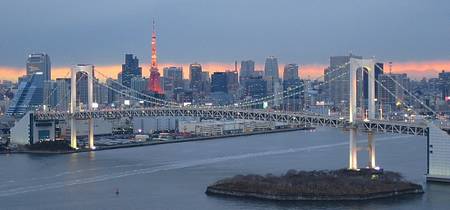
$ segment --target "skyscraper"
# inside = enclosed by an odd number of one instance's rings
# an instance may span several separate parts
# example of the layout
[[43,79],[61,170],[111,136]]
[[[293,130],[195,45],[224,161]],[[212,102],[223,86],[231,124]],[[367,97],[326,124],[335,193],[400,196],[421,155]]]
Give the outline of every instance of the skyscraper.
[[[297,64],[287,64],[284,66],[283,79],[283,90],[287,92],[284,93],[283,107],[287,110],[294,111],[299,111],[302,105],[301,103],[301,99],[304,95],[303,91],[304,89],[300,87],[301,83],[300,77],[298,72],[299,68]],[[298,94],[293,94],[296,93]]]
[[245,61],[241,61],[241,65],[239,77],[239,82],[241,83],[245,83],[245,80],[252,76],[254,76],[255,68],[255,62],[251,60],[243,60]]
[[228,93],[227,82],[227,77],[226,72],[214,72],[211,77],[211,92],[219,92]]
[[190,80],[190,88],[194,91],[199,91],[201,90],[202,82],[202,67],[201,65],[197,63],[192,63],[194,64],[190,64],[189,68]]
[[182,67],[167,67],[163,69],[163,78],[164,84],[163,86],[165,94],[169,96],[169,98],[171,98],[173,94],[174,89],[179,88],[183,88],[183,71]]
[[127,87],[131,87],[131,79],[135,77],[141,78],[142,76],[142,69],[143,68],[139,67],[139,62],[138,58],[133,56],[133,54],[126,54],[125,57],[125,64],[122,64],[121,81],[122,84]]
[[157,59],[156,40],[155,21],[153,21],[153,25],[152,40],[151,44],[152,46],[151,65],[150,74],[148,85],[148,91],[150,91],[154,93],[160,94],[164,93],[161,87],[161,83],[160,74],[158,70],[157,63]]
[[276,79],[279,79],[279,75],[278,64],[277,58],[273,56],[268,56],[265,61],[265,65],[264,69],[265,77],[272,77]]
[[406,88],[408,91],[410,81],[406,74],[395,74],[390,73],[384,74],[379,75],[379,80],[383,87],[378,89],[379,100],[383,106],[383,109],[387,111],[384,112],[389,112],[395,109],[397,105],[402,105],[407,99],[408,101],[407,95],[402,87]]
[[7,114],[20,118],[29,110],[33,109],[33,108],[43,104],[43,94],[44,76],[43,72],[36,72],[22,78],[19,83],[18,89],[14,96],[14,97],[7,111]]
[[300,79],[299,74],[298,72],[299,68],[297,64],[286,64],[284,68],[283,76],[283,80],[298,80]]
[[440,74],[439,72],[438,79],[439,77],[438,85],[441,92],[441,94],[442,100],[446,101],[450,101],[450,72],[446,72],[443,70]]
[[44,81],[49,80],[51,80],[51,65],[50,58],[47,54],[43,53],[33,53],[28,55],[26,66],[27,75],[31,75],[40,72],[43,74]]
[[350,77],[348,73],[350,72],[350,65],[347,65],[351,58],[362,59],[362,56],[356,56],[351,54],[347,56],[330,56],[330,66],[324,70],[324,80],[327,85],[327,91],[328,101],[336,105],[346,102],[344,104],[348,103],[349,99],[349,94],[350,92],[349,87]]

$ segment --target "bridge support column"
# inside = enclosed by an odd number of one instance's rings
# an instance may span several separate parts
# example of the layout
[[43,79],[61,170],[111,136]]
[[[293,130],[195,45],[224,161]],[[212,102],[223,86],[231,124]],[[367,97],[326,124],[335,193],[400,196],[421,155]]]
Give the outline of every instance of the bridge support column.
[[375,119],[375,109],[376,111],[375,97],[376,93],[375,92],[375,72],[374,68],[365,68],[367,69],[368,79],[368,119],[371,120]]
[[357,158],[357,154],[358,150],[357,145],[357,129],[356,127],[353,127],[351,128],[350,129],[349,153],[349,169],[352,170],[356,170],[358,169]]
[[73,149],[77,149],[77,135],[76,120],[74,114],[76,110],[76,76],[77,70],[74,68],[72,68],[71,71],[71,86],[70,113],[71,141],[71,146]]
[[375,145],[375,141],[374,136],[372,132],[369,132],[368,135],[368,146],[369,164],[369,168],[374,169],[376,166],[376,160]]
[[[93,66],[89,65],[87,69],[85,71],[87,72],[88,76],[88,111],[93,111]],[[91,117],[88,121],[89,130],[88,133],[88,137],[89,145],[88,145],[90,149],[95,149],[94,142],[94,127],[93,120]]]

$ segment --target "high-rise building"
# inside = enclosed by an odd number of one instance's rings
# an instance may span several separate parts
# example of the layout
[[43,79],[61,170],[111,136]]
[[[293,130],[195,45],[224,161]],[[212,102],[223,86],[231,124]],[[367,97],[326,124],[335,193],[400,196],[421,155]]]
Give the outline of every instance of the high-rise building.
[[350,65],[348,65],[350,58],[362,59],[362,56],[356,56],[351,54],[347,56],[330,56],[330,66],[324,70],[324,80],[327,85],[327,100],[335,105],[344,104],[342,105],[348,106],[349,96],[350,92],[349,85],[350,78],[349,74],[350,70]]
[[108,93],[109,89],[101,82],[97,79],[96,78],[96,82],[94,84],[94,102],[98,104],[99,105],[108,105]]
[[[132,89],[138,92],[145,92],[147,85],[148,81],[146,79],[138,77],[135,77],[131,79],[131,89]],[[142,96],[142,95],[135,92],[133,92],[132,95],[134,95],[136,97],[141,98]]]
[[28,55],[26,66],[27,75],[32,75],[39,72],[43,73],[44,81],[49,80],[51,80],[51,65],[50,58],[47,54],[43,53],[33,53]]
[[179,88],[183,88],[184,83],[183,80],[183,71],[182,67],[167,67],[163,69],[163,85],[164,91],[168,98],[172,98],[174,89]]
[[299,66],[296,64],[286,64],[284,68],[283,76],[283,80],[298,80],[300,79],[299,74]]
[[201,86],[202,80],[202,67],[201,65],[197,63],[192,63],[194,64],[190,64],[189,68],[190,80],[190,88],[194,91],[200,91],[202,84]]
[[112,89],[116,90],[120,90],[123,88],[117,83],[119,83],[118,81],[110,78],[109,77],[106,81],[106,85],[112,88],[108,90],[108,104],[112,104],[117,105],[119,102],[120,96],[117,92],[112,90]]
[[[269,95],[276,94],[282,91],[282,87],[279,75],[278,63],[277,58],[273,56],[268,56],[265,61],[264,72],[264,77],[267,83],[267,94]],[[273,101],[273,106],[276,107],[280,105],[281,101],[280,102],[280,97],[275,97]]]
[[[245,84],[244,91],[245,89],[245,91],[244,95],[248,98],[252,98],[255,99],[265,97],[267,94],[267,83],[263,78],[262,76],[252,76],[254,77],[250,77]],[[263,106],[259,106],[257,107],[261,107]]]
[[15,94],[7,111],[7,114],[20,118],[28,111],[38,106],[43,104],[43,87],[45,78],[43,72],[36,72],[21,78],[19,84],[17,92]]
[[403,108],[405,102],[408,103],[407,101],[408,99],[404,89],[408,90],[410,82],[406,74],[394,74],[390,73],[388,74],[383,74],[379,75],[379,80],[382,86],[382,87],[378,89],[378,93],[379,97],[378,100],[383,106],[384,112],[387,113],[391,111],[391,110],[395,110],[398,105],[398,108]]
[[43,105],[45,105],[49,107],[54,107],[57,103],[57,94],[53,94],[56,92],[56,82],[52,80],[45,80],[43,86]]
[[449,100],[450,102],[450,72],[446,72],[443,70],[438,76],[439,79],[438,84],[441,94],[441,99],[448,102]]
[[57,103],[57,107],[56,107],[58,111],[67,111],[69,110],[70,90],[70,85],[71,79],[69,78],[58,78],[55,80],[56,86],[56,93],[54,93],[56,96],[58,102]]
[[241,65],[239,77],[239,81],[240,83],[244,83],[246,79],[247,79],[252,76],[255,76],[255,62],[252,60],[243,60],[245,61],[241,61]]
[[125,64],[122,64],[121,81],[122,84],[127,87],[131,87],[131,79],[136,77],[141,78],[142,76],[142,69],[139,65],[139,61],[137,57],[133,56],[133,54],[126,54],[125,57]]
[[161,79],[157,64],[157,57],[156,42],[156,38],[155,23],[153,20],[153,25],[152,40],[151,44],[152,48],[151,63],[150,75],[148,85],[148,91],[158,94],[162,94],[163,93],[163,89],[161,87]]
[[265,77],[272,77],[276,79],[279,79],[279,74],[278,63],[277,58],[273,56],[268,56],[265,61],[264,74]]
[[304,95],[303,90],[304,90],[301,86],[301,81],[298,72],[299,68],[297,64],[288,64],[284,66],[283,79],[283,87],[284,93],[283,106],[285,110],[296,111],[300,110],[302,106],[302,101],[301,99]]
[[226,72],[214,72],[211,77],[211,92],[219,92],[228,93],[227,82],[227,77]]
[[237,97],[239,86],[238,73],[235,69],[235,71],[228,71],[224,73],[226,73],[227,85],[227,92],[230,96],[233,99]]
[[80,71],[76,73],[76,82],[77,80],[76,87],[76,100],[77,104],[80,104],[87,105],[88,101],[88,76],[86,72],[82,72]]

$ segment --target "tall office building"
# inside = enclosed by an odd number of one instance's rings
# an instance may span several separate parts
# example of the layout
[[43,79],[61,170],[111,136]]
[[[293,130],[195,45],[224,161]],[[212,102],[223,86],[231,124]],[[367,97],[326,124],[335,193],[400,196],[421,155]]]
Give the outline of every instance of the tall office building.
[[277,58],[273,56],[270,56],[266,58],[265,62],[264,73],[265,77],[272,77],[278,79],[279,79],[279,74],[278,63]]
[[350,65],[348,65],[350,58],[362,59],[362,56],[356,56],[351,54],[347,56],[330,56],[330,66],[324,70],[324,80],[327,85],[327,97],[329,101],[335,105],[343,104],[342,105],[348,106],[350,88],[349,90],[350,73],[349,75],[350,69]]
[[301,82],[298,71],[299,71],[299,68],[297,64],[286,64],[284,68],[283,77],[283,87],[284,93],[283,106],[285,110],[294,111],[299,111],[302,106],[302,101],[301,99],[304,95],[303,91],[304,89],[300,87],[301,83]]
[[[251,98],[255,99],[260,98],[267,96],[267,83],[263,78],[262,76],[251,76],[246,82],[244,88],[244,94],[247,98]],[[255,106],[255,108],[262,108],[262,106]]]
[[68,111],[69,109],[70,91],[70,87],[71,79],[69,78],[57,78],[55,81],[56,90],[56,94],[54,93],[56,96],[58,102],[57,103],[58,106],[56,107],[58,111]]
[[[268,56],[265,61],[264,72],[265,79],[267,82],[267,91],[269,95],[274,94],[276,94],[282,91],[282,87],[279,75],[278,63],[277,58],[273,56]],[[273,101],[273,106],[277,107],[281,104],[280,98],[282,97],[275,97]]]
[[449,100],[450,102],[450,72],[446,72],[443,70],[442,72],[438,74],[438,84],[441,94],[441,99],[448,102]]
[[243,84],[244,82],[245,84],[245,80],[252,76],[254,76],[255,72],[255,62],[252,60],[243,60],[245,61],[241,61],[241,65],[239,77],[239,82]]
[[239,82],[238,73],[235,69],[235,71],[228,71],[224,73],[226,73],[227,85],[227,92],[233,99],[237,97],[239,86]]
[[82,72],[80,71],[76,73],[76,82],[77,80],[76,87],[76,100],[77,104],[80,104],[87,105],[88,101],[88,76],[86,72]]
[[43,53],[33,53],[28,55],[26,66],[27,75],[31,75],[40,72],[43,74],[44,81],[49,80],[51,80],[51,65],[50,58],[47,54]]
[[6,113],[9,115],[14,116],[20,118],[28,111],[43,104],[43,92],[44,80],[45,80],[43,72],[36,72],[21,78],[18,87],[18,89],[14,96]]
[[142,69],[139,65],[139,61],[137,57],[133,56],[133,54],[126,54],[125,57],[125,64],[122,64],[122,71],[120,76],[121,78],[121,82],[124,86],[129,87],[131,87],[131,79],[136,77],[141,78],[142,76]]
[[378,101],[383,105],[384,112],[389,112],[396,109],[396,105],[402,106],[398,108],[402,108],[405,107],[402,104],[408,100],[407,94],[405,92],[404,88],[408,90],[410,82],[406,74],[394,74],[391,73],[387,74],[383,74],[379,75],[379,80],[383,87],[378,89],[378,93],[379,97]]
[[299,74],[299,66],[296,64],[286,64],[284,68],[283,76],[283,80],[298,80],[300,79]]
[[170,98],[172,98],[173,93],[174,89],[179,88],[183,88],[184,83],[183,80],[183,71],[182,67],[167,67],[163,69],[163,86],[165,94]]
[[197,63],[192,63],[194,64],[190,64],[189,68],[190,80],[190,88],[194,91],[199,91],[201,90],[202,82],[202,67],[201,65]]
[[211,92],[219,92],[228,93],[227,82],[227,77],[226,72],[214,72],[211,77]]
[[[44,82],[51,80],[51,68],[50,59],[48,55],[44,53],[33,53],[28,56],[26,66],[27,75],[19,78],[19,82],[18,89],[7,111],[7,114],[17,117],[20,117],[29,110],[39,106],[39,105],[43,105],[44,99]],[[49,85],[47,85],[50,89]]]
[[150,75],[148,83],[148,91],[158,94],[162,94],[163,93],[163,89],[161,87],[161,79],[157,64],[157,57],[156,42],[156,38],[155,23],[153,20],[153,28],[152,37],[151,48],[152,46],[151,64]]
[[56,90],[56,82],[52,80],[46,80],[48,81],[44,81],[43,88],[43,105],[45,105],[49,107],[53,107],[56,106],[57,102],[57,94],[55,94]]
[[[147,84],[148,82],[145,78],[139,77],[135,77],[131,79],[131,86],[130,84],[131,89],[132,89],[138,92],[142,93],[146,91]],[[143,95],[139,94],[135,92],[131,92],[132,94],[133,95],[138,98],[143,98]]]

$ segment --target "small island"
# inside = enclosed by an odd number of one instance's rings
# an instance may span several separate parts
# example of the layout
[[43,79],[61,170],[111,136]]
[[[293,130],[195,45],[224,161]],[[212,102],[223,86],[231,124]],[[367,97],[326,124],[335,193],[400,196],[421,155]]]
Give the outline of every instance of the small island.
[[280,176],[276,176],[269,174],[265,176],[257,175],[239,175],[221,180],[207,187],[206,193],[209,195],[220,195],[242,197],[276,200],[296,201],[301,200],[364,200],[397,196],[408,194],[418,194],[424,192],[422,186],[405,180],[399,173],[372,169],[362,169],[357,171],[344,169],[338,170],[302,171],[290,170],[285,174]]

